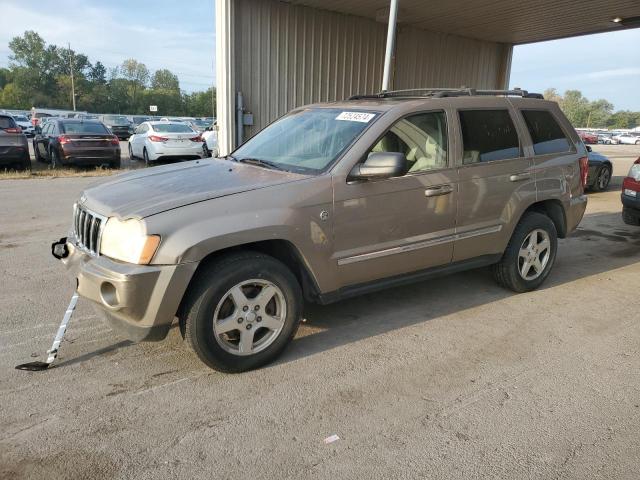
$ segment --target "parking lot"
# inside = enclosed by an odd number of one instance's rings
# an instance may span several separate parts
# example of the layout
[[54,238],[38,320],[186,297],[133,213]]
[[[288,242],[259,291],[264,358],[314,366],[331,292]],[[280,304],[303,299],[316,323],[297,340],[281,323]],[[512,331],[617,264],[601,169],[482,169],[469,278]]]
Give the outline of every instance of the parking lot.
[[[637,479],[640,468],[640,326],[638,322],[638,279],[640,275],[640,228],[625,225],[621,220],[620,185],[640,146],[593,146],[614,161],[614,177],[608,191],[590,195],[587,213],[577,232],[560,242],[556,266],[540,291],[516,295],[497,286],[486,268],[372,294],[327,306],[307,305],[305,322],[291,346],[277,362],[260,370],[237,375],[224,375],[204,367],[173,328],[166,342],[134,344],[114,334],[82,299],[70,324],[57,367],[41,373],[18,372],[13,366],[45,354],[74,288],[50,252],[50,243],[65,235],[71,219],[71,205],[83,188],[103,178],[65,178],[0,181],[0,266],[3,278],[0,301],[0,478],[322,478],[345,479],[380,478],[504,478]],[[122,143],[123,167],[144,165],[125,159],[127,147]],[[336,433],[341,439],[325,445],[323,439]]]

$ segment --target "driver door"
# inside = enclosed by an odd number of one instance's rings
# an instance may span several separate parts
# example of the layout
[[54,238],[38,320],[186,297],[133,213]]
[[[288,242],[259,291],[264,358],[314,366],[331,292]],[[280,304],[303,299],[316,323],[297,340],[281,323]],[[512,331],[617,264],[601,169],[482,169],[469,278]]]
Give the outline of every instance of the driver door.
[[413,114],[399,120],[370,148],[365,157],[372,152],[400,152],[406,157],[408,171],[404,176],[369,181],[334,178],[335,206],[334,225],[335,259],[337,263],[338,279],[341,287],[404,274],[450,263],[452,259],[456,217],[458,173],[449,156],[450,138],[446,113],[442,110]]

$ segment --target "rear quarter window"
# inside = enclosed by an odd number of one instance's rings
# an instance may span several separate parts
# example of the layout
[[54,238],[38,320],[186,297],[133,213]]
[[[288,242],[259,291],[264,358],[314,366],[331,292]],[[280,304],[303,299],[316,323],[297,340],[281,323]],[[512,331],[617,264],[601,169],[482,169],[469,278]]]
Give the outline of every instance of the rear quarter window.
[[516,158],[521,157],[520,141],[515,126],[507,109],[498,109],[494,110],[485,109],[481,110],[459,110],[459,115],[463,141],[463,164],[468,164]]
[[553,116],[550,112],[543,110],[521,110],[522,114],[531,137],[535,154],[540,155],[568,152],[572,149],[570,142]]

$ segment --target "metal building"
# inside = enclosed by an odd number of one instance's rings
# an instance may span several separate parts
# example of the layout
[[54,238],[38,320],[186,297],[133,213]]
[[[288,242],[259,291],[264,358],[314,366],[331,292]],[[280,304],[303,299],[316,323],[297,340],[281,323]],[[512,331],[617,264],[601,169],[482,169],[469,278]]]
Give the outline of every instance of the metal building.
[[294,107],[314,102],[344,99],[355,93],[374,93],[383,89],[383,75],[386,57],[388,61],[388,88],[445,87],[504,88],[508,86],[513,45],[640,26],[640,0],[450,0],[446,1],[398,0],[216,0],[216,66],[220,154],[227,154],[239,143]]

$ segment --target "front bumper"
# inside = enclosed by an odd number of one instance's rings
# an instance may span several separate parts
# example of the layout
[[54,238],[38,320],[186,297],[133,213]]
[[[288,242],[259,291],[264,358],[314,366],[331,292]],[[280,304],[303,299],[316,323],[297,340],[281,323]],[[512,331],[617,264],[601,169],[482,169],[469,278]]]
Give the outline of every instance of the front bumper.
[[639,191],[635,197],[630,196],[623,193],[621,195],[621,200],[624,207],[632,210],[636,210],[638,215],[640,215],[640,193]]
[[69,255],[61,259],[68,272],[77,282],[77,290],[80,296],[90,300],[97,312],[108,321],[112,328],[131,340],[138,341],[159,341],[166,337],[188,285],[197,267],[197,263],[189,263],[174,265],[138,265],[115,261],[103,256],[93,256],[78,248],[71,237],[66,244]]

